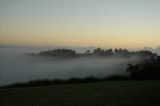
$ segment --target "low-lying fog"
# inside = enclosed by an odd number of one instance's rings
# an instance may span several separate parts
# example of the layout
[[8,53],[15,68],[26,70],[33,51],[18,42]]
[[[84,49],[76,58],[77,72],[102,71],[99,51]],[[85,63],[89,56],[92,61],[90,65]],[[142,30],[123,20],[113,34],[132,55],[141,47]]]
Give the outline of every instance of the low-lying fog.
[[128,58],[112,58],[91,58],[71,59],[60,60],[54,59],[47,59],[30,57],[25,55],[25,53],[29,52],[30,53],[37,53],[43,50],[48,50],[48,48],[0,48],[0,85],[4,85],[18,82],[22,82],[37,79],[45,79],[49,78],[51,79],[58,78],[62,78],[64,79],[72,77],[80,77],[93,76],[100,77],[114,75],[127,75],[126,70],[127,64],[130,63],[134,63],[138,61],[138,59],[136,58],[126,59]]

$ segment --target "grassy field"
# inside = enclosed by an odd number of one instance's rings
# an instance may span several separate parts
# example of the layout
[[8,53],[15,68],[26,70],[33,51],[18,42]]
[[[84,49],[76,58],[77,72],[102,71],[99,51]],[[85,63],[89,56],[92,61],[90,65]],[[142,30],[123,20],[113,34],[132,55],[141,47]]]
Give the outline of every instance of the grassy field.
[[4,89],[0,89],[0,106],[160,106],[160,81],[111,81],[105,82],[89,83],[83,84],[61,85],[48,86],[40,87],[36,87],[16,88]]

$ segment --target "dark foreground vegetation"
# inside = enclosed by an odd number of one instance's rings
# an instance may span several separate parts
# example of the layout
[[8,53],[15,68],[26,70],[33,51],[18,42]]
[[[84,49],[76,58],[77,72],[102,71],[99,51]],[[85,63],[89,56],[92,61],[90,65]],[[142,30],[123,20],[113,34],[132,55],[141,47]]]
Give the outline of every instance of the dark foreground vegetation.
[[0,89],[0,106],[160,106],[160,81],[107,81],[103,82],[92,83],[78,84],[74,84],[54,86],[28,87],[20,88],[4,89]]
[[150,59],[142,62],[138,64],[133,65],[131,64],[128,65],[127,72],[129,72],[129,75],[130,79],[135,80],[160,80],[160,56],[156,56],[158,57],[152,58]]
[[88,83],[98,82],[111,81],[116,81],[121,80],[119,81],[125,80],[127,80],[130,79],[126,76],[112,76],[110,77],[102,78],[92,77],[78,78],[62,79],[55,79],[51,80],[47,79],[43,80],[34,80],[24,83],[18,83],[5,86],[1,87],[3,88],[7,88],[22,87],[36,87],[41,86],[54,85],[58,85],[69,84],[73,84]]

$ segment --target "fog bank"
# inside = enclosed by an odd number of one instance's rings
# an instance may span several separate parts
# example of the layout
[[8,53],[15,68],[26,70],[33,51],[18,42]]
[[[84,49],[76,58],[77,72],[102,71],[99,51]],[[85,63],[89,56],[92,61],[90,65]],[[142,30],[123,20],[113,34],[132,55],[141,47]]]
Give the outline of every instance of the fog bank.
[[51,79],[58,78],[65,79],[73,77],[85,77],[89,76],[104,77],[114,75],[127,75],[126,70],[127,64],[130,63],[134,63],[138,62],[138,58],[114,58],[116,57],[108,58],[83,58],[67,59],[63,60],[59,59],[53,59],[46,58],[48,59],[25,56],[27,55],[24,54],[28,52],[32,53],[31,52],[37,53],[43,50],[47,50],[47,48],[36,48],[38,49],[32,48],[0,48],[0,85],[4,85],[19,82],[23,82],[31,80],[40,79],[47,79],[47,78]]

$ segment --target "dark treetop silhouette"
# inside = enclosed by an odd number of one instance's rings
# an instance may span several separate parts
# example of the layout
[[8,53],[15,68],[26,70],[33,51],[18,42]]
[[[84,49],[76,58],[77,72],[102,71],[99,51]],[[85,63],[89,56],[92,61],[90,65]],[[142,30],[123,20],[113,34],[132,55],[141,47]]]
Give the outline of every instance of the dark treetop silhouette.
[[109,57],[113,56],[118,57],[129,57],[127,58],[135,56],[141,58],[155,58],[157,55],[151,52],[146,50],[134,51],[129,51],[126,49],[114,49],[116,50],[109,49],[105,50],[100,48],[98,48],[92,51],[94,52],[89,51],[91,50],[88,50],[84,53],[76,53],[76,51],[75,50],[67,49],[57,49],[53,50],[43,51],[37,54],[32,53],[28,55],[38,56],[53,57],[64,58],[68,58],[83,57]]

